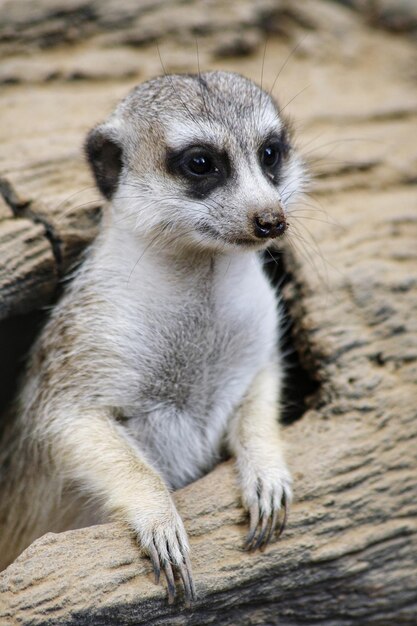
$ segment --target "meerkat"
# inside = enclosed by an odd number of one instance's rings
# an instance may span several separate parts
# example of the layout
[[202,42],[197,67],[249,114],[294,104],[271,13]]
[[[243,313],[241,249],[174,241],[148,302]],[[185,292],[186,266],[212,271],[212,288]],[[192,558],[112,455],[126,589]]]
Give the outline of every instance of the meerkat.
[[157,583],[164,572],[170,603],[174,600],[178,575],[188,604],[195,598],[187,533],[169,492],[201,477],[217,462],[225,449],[235,458],[243,505],[249,513],[248,549],[263,548],[282,528],[291,494],[291,478],[284,458],[279,422],[283,365],[279,350],[279,310],[275,292],[264,273],[260,252],[286,231],[288,212],[304,189],[304,166],[293,145],[289,127],[270,95],[250,80],[234,73],[216,71],[195,75],[164,75],[137,86],[104,122],[88,133],[85,149],[96,183],[107,201],[100,231],[32,350],[16,405],[16,416],[4,429],[1,450],[0,554],[3,568],[36,538],[48,531],[61,531],[115,518],[125,522],[152,563]]

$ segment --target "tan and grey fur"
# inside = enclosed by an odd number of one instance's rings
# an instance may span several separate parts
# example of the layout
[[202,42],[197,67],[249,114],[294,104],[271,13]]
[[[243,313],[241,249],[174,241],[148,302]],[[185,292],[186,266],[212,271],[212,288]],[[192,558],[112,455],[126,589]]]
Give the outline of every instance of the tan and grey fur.
[[[138,86],[122,101],[108,120],[90,132],[85,147],[99,188],[110,202],[104,214],[102,229],[32,351],[17,405],[17,416],[3,432],[0,486],[0,554],[4,568],[34,539],[47,531],[59,531],[116,517],[127,524],[153,562],[157,579],[161,567],[167,577],[170,601],[175,593],[173,571],[181,575],[188,602],[194,595],[186,530],[170,496],[170,490],[186,485],[210,469],[227,449],[236,459],[243,501],[252,518],[248,547],[261,547],[271,538],[280,508],[291,499],[290,476],[284,460],[278,422],[282,369],[278,347],[279,320],[276,297],[263,271],[259,254],[286,225],[286,214],[303,189],[303,166],[291,144],[288,129],[270,95],[239,74],[210,72],[200,75],[175,75],[158,78]],[[267,171],[262,160],[270,136],[275,138],[279,159],[276,171]],[[207,176],[189,170],[204,165],[198,150],[214,165]]]

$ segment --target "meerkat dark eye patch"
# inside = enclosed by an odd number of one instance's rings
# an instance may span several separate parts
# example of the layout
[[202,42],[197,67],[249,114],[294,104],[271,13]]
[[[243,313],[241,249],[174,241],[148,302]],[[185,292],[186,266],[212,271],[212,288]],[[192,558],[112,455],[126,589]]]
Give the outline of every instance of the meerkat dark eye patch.
[[261,167],[265,174],[274,184],[278,184],[280,177],[281,168],[284,160],[288,155],[290,148],[287,137],[287,133],[284,129],[280,135],[272,135],[265,140],[258,151],[258,156]]
[[117,188],[122,167],[122,149],[112,138],[108,137],[106,133],[101,127],[94,129],[88,134],[85,146],[86,153],[99,190],[110,201]]
[[181,150],[168,150],[166,163],[169,173],[174,176],[181,178],[187,185],[186,191],[190,197],[203,198],[217,187],[225,183],[230,174],[230,162],[228,156],[225,152],[220,152],[211,146],[201,145],[196,146],[191,146]]

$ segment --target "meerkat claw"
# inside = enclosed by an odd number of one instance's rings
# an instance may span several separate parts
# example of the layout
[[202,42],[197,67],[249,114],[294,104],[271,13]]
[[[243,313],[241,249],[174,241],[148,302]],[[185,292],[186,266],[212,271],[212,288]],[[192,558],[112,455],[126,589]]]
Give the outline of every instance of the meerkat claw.
[[284,512],[283,516],[278,532],[277,538],[279,538],[283,533],[285,529],[287,521],[288,515],[288,507],[287,498],[285,492],[284,492],[282,497],[281,504],[282,507]]
[[190,594],[190,599],[191,601],[195,601],[197,597],[192,574],[191,563],[189,558],[188,555],[185,555],[184,560],[189,584]]
[[255,537],[257,528],[259,521],[260,515],[259,508],[259,504],[257,503],[250,507],[249,511],[250,521],[250,526],[248,534],[245,541],[244,548],[249,551],[250,551]]
[[173,604],[175,599],[176,591],[174,576],[171,564],[169,561],[165,561],[163,564],[164,573],[167,581],[168,597],[168,604]]
[[187,608],[191,608],[191,604],[195,599],[195,591],[194,587],[191,573],[189,560],[185,557],[184,563],[178,566],[178,569],[183,583],[184,589],[185,604]]
[[271,518],[267,515],[263,515],[261,521],[261,525],[259,533],[256,540],[251,547],[251,550],[255,551],[261,547],[263,543],[265,536],[267,532],[268,522]]
[[272,537],[276,527],[278,516],[279,509],[274,509],[271,518],[269,530],[262,546],[260,547],[261,551],[264,551],[266,547],[269,543]]
[[173,604],[176,596],[176,584],[175,579],[178,574],[183,584],[185,607],[190,608],[192,603],[196,598],[196,594],[193,580],[190,560],[187,554],[183,554],[181,563],[174,561],[168,548],[168,558],[162,558],[159,554],[154,541],[148,547],[148,555],[152,564],[155,584],[159,584],[161,571],[162,570],[166,578],[168,595],[168,604]]
[[277,528],[277,524],[281,510],[283,511],[282,519],[278,527],[277,539],[281,536],[285,529],[288,515],[288,507],[286,494],[284,492],[281,499],[281,503],[279,509],[272,501],[271,506],[271,513],[261,514],[261,506],[259,502],[251,506],[249,510],[250,522],[250,528],[243,547],[248,551],[252,552],[257,550],[264,551],[266,547],[270,542]]
[[151,561],[153,569],[154,575],[154,580],[155,584],[159,584],[160,580],[160,574],[161,570],[159,558],[158,553],[156,549],[154,544],[151,544],[148,549],[149,557]]

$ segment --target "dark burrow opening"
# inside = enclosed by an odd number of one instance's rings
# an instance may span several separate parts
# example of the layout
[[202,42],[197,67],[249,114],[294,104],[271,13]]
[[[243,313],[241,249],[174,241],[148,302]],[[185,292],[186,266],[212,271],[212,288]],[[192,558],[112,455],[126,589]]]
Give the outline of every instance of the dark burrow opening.
[[311,403],[311,399],[316,396],[319,390],[320,384],[303,365],[298,351],[295,344],[295,321],[290,314],[289,305],[285,298],[284,287],[293,280],[285,252],[274,250],[267,250],[264,255],[264,264],[265,270],[278,294],[281,317],[281,330],[280,345],[285,371],[282,404],[283,411],[280,420],[284,424],[290,424],[301,418]]
[[2,383],[0,386],[0,415],[16,394],[18,383],[20,373],[23,369],[26,357],[36,337],[39,333],[47,318],[47,313],[44,308],[24,314],[1,320],[0,325],[0,379]]

